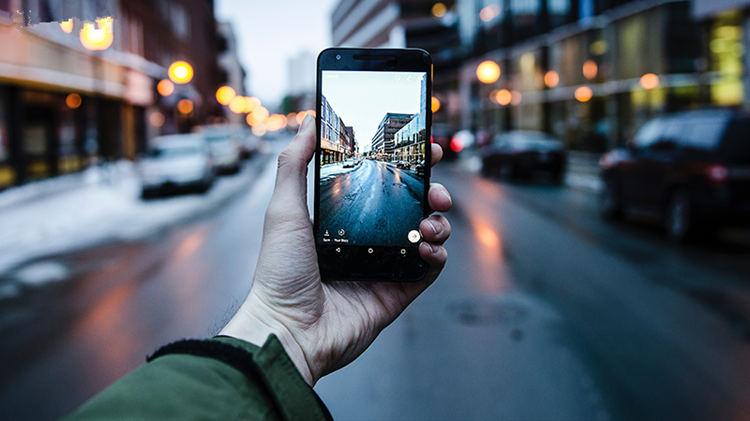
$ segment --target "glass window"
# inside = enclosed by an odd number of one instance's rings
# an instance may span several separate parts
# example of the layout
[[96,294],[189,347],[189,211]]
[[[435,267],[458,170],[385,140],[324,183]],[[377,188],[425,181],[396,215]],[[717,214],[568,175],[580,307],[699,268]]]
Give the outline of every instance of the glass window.
[[654,119],[644,125],[635,135],[635,145],[640,149],[646,148],[658,140],[661,136],[664,130],[665,122],[661,119]]

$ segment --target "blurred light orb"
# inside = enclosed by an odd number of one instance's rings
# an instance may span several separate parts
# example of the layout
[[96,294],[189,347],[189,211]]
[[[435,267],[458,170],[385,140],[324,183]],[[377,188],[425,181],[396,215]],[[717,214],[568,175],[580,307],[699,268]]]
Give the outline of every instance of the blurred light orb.
[[113,17],[99,18],[95,22],[84,22],[79,34],[80,41],[84,48],[91,51],[103,51],[109,48],[112,44],[114,40],[113,25]]
[[167,97],[173,94],[175,90],[174,84],[170,81],[166,79],[162,79],[164,80],[159,81],[156,88],[158,93],[163,97]]
[[245,111],[248,107],[248,101],[246,97],[240,96],[236,96],[229,102],[229,110],[236,114],[240,114],[245,113]]
[[444,3],[440,2],[436,2],[431,8],[431,12],[434,17],[440,18],[445,16],[447,12],[447,7]]
[[259,120],[259,121],[264,122],[268,119],[270,114],[268,110],[265,107],[261,106],[260,107],[254,110],[252,114],[256,116]]
[[70,109],[74,110],[79,108],[82,104],[82,98],[79,94],[75,93],[71,93],[66,96],[65,101],[66,106]]
[[61,30],[65,33],[69,34],[73,32],[74,28],[74,22],[72,18],[59,22]]
[[647,73],[642,75],[639,81],[641,87],[646,90],[651,90],[656,88],[660,86],[660,80],[659,76],[653,73]]
[[576,100],[582,103],[586,103],[590,101],[593,97],[593,91],[590,87],[586,86],[581,86],[575,90],[574,95]]
[[441,108],[441,102],[436,96],[432,96],[431,101],[431,109],[433,113],[437,113]]
[[500,78],[501,74],[501,70],[499,65],[495,62],[490,60],[485,60],[478,65],[476,71],[476,75],[478,79],[481,83],[487,84],[491,84],[496,82]]
[[545,73],[544,78],[544,84],[549,88],[554,88],[558,86],[560,81],[560,77],[558,72],[554,70],[550,70]]
[[256,136],[260,137],[264,136],[267,132],[267,129],[262,125],[257,125],[252,127],[252,133]]
[[194,70],[192,66],[187,62],[183,60],[178,60],[171,64],[168,69],[168,75],[171,81],[179,85],[187,84],[191,82],[194,76]]
[[499,5],[495,4],[491,4],[484,7],[480,10],[479,14],[480,20],[486,23],[491,21],[497,17],[498,17],[500,13],[500,9]]
[[502,106],[510,105],[513,99],[513,96],[511,91],[507,89],[501,89],[496,92],[494,98],[495,102]]
[[586,60],[583,64],[582,69],[582,73],[585,78],[589,80],[592,80],[596,78],[598,74],[598,64],[593,60]]
[[287,119],[285,115],[279,114],[273,114],[268,117],[265,125],[266,125],[267,130],[272,131],[278,131],[287,127]]
[[216,92],[216,99],[219,104],[226,106],[230,104],[232,100],[236,97],[236,93],[234,89],[228,86],[223,86],[218,88]]
[[188,99],[181,99],[177,104],[177,108],[178,112],[184,115],[188,115],[192,113],[194,109],[194,102]]
[[153,127],[160,128],[164,126],[166,119],[165,115],[158,111],[154,111],[156,112],[152,112],[149,116],[149,122]]

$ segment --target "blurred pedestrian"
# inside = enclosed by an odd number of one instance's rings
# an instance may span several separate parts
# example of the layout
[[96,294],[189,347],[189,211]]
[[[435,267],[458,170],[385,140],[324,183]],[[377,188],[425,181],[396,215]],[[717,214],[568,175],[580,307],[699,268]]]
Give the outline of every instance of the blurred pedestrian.
[[[420,256],[433,267],[428,278],[418,283],[321,283],[312,226],[306,204],[306,181],[307,167],[315,151],[315,123],[308,116],[295,138],[279,157],[275,191],[267,210],[261,251],[251,291],[235,315],[215,338],[203,340],[184,340],[164,346],[148,358],[147,363],[126,376],[82,406],[71,418],[76,419],[146,418],[205,419],[328,419],[330,415],[312,387],[321,377],[346,365],[358,357],[391,322],[423,291],[434,281],[446,262],[447,254],[443,244],[450,235],[450,224],[443,216],[433,215],[422,222],[420,230],[425,240],[419,247]],[[436,211],[448,211],[453,203],[444,186],[433,184],[428,195],[430,207]],[[440,147],[433,145],[433,166],[443,156]]]

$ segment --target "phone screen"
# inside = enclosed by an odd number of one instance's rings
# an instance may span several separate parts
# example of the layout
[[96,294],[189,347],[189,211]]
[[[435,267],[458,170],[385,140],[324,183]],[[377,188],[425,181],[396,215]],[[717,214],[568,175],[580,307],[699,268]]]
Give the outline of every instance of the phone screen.
[[417,245],[421,239],[418,227],[424,215],[427,133],[428,76],[427,72],[323,70],[321,77],[320,133],[319,222],[317,241],[320,246],[363,246],[400,248],[404,254],[407,247]]

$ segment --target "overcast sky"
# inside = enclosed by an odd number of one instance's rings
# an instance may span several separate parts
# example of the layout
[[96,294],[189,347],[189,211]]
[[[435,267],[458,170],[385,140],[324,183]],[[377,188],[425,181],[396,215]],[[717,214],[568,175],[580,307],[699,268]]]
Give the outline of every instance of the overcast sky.
[[250,89],[252,94],[258,96],[267,104],[277,104],[286,91],[286,66],[287,58],[302,50],[312,51],[315,55],[330,44],[330,17],[331,11],[337,0],[217,0],[217,15],[219,19],[232,21],[238,38],[240,58],[245,66],[250,72]]
[[325,71],[323,75],[322,86],[323,93],[333,109],[343,120],[347,126],[353,126],[357,143],[361,152],[370,151],[372,138],[376,132],[378,125],[386,113],[418,114],[420,109],[421,90],[421,79],[426,74],[422,72],[364,72],[342,71]]

